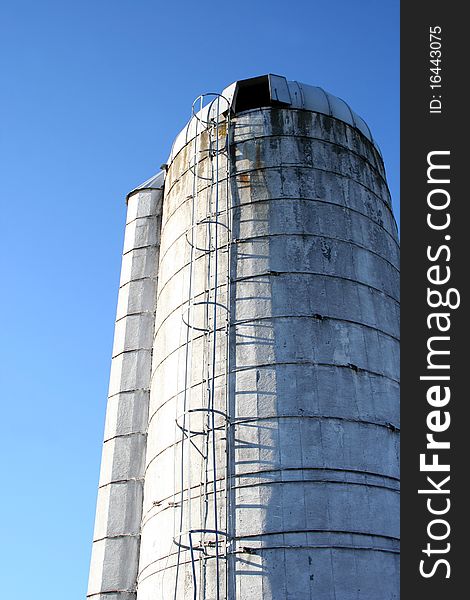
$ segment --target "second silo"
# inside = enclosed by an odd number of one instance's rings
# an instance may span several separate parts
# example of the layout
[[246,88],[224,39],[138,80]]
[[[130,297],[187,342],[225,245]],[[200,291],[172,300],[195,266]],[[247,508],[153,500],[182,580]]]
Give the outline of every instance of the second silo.
[[138,574],[136,584],[137,600],[378,600],[398,599],[399,476],[398,465],[398,241],[382,159],[366,124],[345,102],[317,88],[270,75],[239,82],[195,105],[191,120],[175,141],[166,169],[162,216]]

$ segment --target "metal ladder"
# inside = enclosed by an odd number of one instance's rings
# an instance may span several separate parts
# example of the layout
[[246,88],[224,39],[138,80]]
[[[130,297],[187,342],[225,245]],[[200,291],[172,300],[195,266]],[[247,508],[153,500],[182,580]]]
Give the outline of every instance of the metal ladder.
[[[173,539],[178,549],[173,599],[177,599],[180,567],[183,553],[189,553],[193,587],[193,600],[207,600],[207,562],[212,559],[215,563],[215,600],[228,600],[229,577],[227,556],[229,543],[228,528],[230,493],[229,394],[230,278],[231,248],[230,157],[229,150],[230,113],[228,100],[218,94],[203,94],[193,102],[192,111],[195,127],[193,150],[188,167],[192,175],[191,212],[191,225],[185,236],[189,247],[189,277],[187,302],[182,317],[186,330],[185,366],[183,400],[183,412],[176,416],[176,424],[181,434],[180,499],[176,506],[179,511],[178,532]],[[193,527],[192,502],[192,478],[191,465],[193,453],[197,453],[201,466],[199,485],[199,526]],[[202,362],[202,386],[200,398],[196,400],[192,383],[194,345],[198,337],[203,341]],[[223,407],[216,406],[216,379],[220,377],[217,362],[218,352],[223,345],[225,354],[225,368],[223,374]],[[204,261],[205,289],[200,298],[195,290],[195,260]],[[224,483],[220,482],[217,466],[218,445],[224,441],[225,463]],[[225,525],[221,525],[219,498],[220,493],[225,492]],[[197,219],[199,200],[207,195],[206,212],[203,218]],[[224,155],[226,164],[224,177],[220,177],[220,159]],[[225,206],[221,206],[221,182],[225,179]],[[221,115],[221,101],[226,101],[228,110],[226,118]],[[202,133],[207,132],[208,148],[201,148]],[[227,266],[223,274],[220,266],[222,255],[226,255]],[[204,108],[204,100],[212,97],[208,106]],[[209,165],[208,174],[202,172],[205,164]],[[225,570],[225,585],[222,584],[222,570]],[[203,120],[203,107],[207,112],[207,118]],[[204,241],[199,240],[203,231]],[[199,191],[205,183],[205,190]]]

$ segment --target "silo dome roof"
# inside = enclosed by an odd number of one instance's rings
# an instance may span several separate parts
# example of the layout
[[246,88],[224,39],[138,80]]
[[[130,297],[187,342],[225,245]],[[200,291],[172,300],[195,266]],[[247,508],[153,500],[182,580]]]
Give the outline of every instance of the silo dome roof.
[[176,138],[168,160],[169,164],[176,155],[205,125],[209,120],[219,114],[223,114],[230,108],[235,114],[247,110],[272,106],[287,107],[317,112],[340,120],[361,132],[376,148],[380,155],[379,149],[366,122],[343,100],[319,87],[306,84],[295,81],[289,81],[283,76],[270,74],[249,79],[236,81],[225,88],[221,94],[206,94],[212,100],[197,112],[197,106],[193,105],[193,116]]
[[[232,107],[235,113],[247,109],[256,107],[258,101],[267,101],[269,105],[288,106],[292,108],[301,109],[324,114],[344,122],[360,131],[369,141],[374,142],[370,129],[363,119],[353,111],[345,101],[319,87],[306,84],[295,81],[288,81],[285,77],[271,74],[236,82],[227,87],[221,95],[230,97]],[[258,104],[259,107],[265,104]]]
[[139,185],[133,189],[127,194],[126,199],[127,199],[132,195],[140,191],[149,190],[162,189],[164,185],[165,175],[164,170],[159,170],[156,174]]

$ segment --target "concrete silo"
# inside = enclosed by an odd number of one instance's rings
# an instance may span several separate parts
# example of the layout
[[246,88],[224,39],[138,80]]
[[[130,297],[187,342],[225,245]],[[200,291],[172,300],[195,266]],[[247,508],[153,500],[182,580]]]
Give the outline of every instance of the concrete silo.
[[164,171],[129,194],[124,256],[89,590],[89,597],[118,600],[286,600],[389,600],[398,598],[399,475],[398,466],[398,241],[382,159],[366,124],[345,102],[318,88],[269,75],[234,83],[221,93],[197,99],[191,119],[176,139]]

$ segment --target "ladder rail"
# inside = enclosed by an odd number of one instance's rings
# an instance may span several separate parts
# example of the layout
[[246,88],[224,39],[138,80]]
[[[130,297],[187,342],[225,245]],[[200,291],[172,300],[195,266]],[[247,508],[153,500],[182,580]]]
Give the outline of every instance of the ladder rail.
[[[187,407],[190,402],[191,391],[192,352],[194,332],[193,328],[187,327],[186,332],[185,365],[184,381],[183,404],[183,430],[181,433],[180,498],[180,504],[178,541],[180,542],[183,528],[184,516],[184,467],[185,445],[186,436],[184,432],[187,416]],[[190,246],[189,280],[188,289],[188,320],[190,323],[192,312],[192,305],[194,301],[192,286],[193,286],[194,266],[194,256],[195,250],[194,246],[194,224],[196,216],[196,212],[198,193],[197,178],[193,177],[191,212],[191,241],[193,242]],[[181,559],[181,547],[178,543],[177,560],[174,593],[174,600],[177,600],[179,576],[179,571]],[[188,506],[189,520],[191,517],[191,500],[190,461],[188,461]],[[196,121],[196,135],[194,141],[194,153],[195,161],[198,161],[198,146],[200,142],[198,132],[199,123]],[[202,97],[201,99],[201,109],[202,107]]]
[[[193,102],[192,110],[195,121],[194,151],[189,160],[189,169],[193,177],[192,187],[191,224],[185,236],[190,249],[188,301],[181,318],[186,327],[185,373],[184,378],[183,411],[175,420],[181,435],[180,493],[178,533],[174,532],[173,542],[178,546],[174,600],[177,600],[181,553],[189,550],[193,585],[193,599],[206,600],[207,559],[215,559],[215,600],[221,600],[221,560],[225,558],[225,598],[228,599],[228,568],[227,561],[230,488],[229,409],[229,369],[231,229],[230,159],[229,150],[230,112],[221,118],[220,104],[222,98],[229,105],[227,99],[218,94],[203,94]],[[203,331],[201,407],[192,406],[191,385],[194,335],[195,331]],[[201,528],[192,528],[191,483],[191,446],[201,455],[200,512]],[[219,314],[221,310],[225,310],[225,327],[221,328],[225,339],[225,389],[222,393],[223,410],[216,408],[216,385]],[[225,531],[219,528],[219,490],[217,459],[217,436],[220,431],[225,432],[225,451],[224,484]],[[202,252],[206,255],[205,266],[206,275],[204,300],[196,301],[193,289],[195,251]],[[198,208],[198,179],[210,180],[207,196],[207,212],[203,219],[196,219]],[[219,301],[220,252],[227,253],[227,271],[225,279],[225,304]],[[220,158],[225,155],[226,166],[225,211],[220,210]],[[192,429],[190,416],[199,412],[206,412],[206,423],[203,429]],[[204,306],[204,323],[202,327],[196,324],[195,306]],[[201,119],[204,97],[215,96],[207,108],[208,120]],[[201,163],[206,152],[210,162],[208,176],[201,174]],[[208,131],[209,149],[200,149],[200,137],[204,130]],[[202,246],[198,243],[197,234],[201,225],[205,225],[206,239]],[[203,435],[201,451],[192,438]],[[222,124],[226,127],[224,144],[220,143]],[[187,469],[186,481],[188,492],[185,506],[185,460]],[[199,560],[199,591],[196,573],[196,560]],[[225,231],[227,238],[225,243],[220,242],[221,231]],[[225,550],[221,554],[220,547],[221,539],[225,539]],[[197,533],[202,541],[195,545],[193,537]],[[222,425],[216,423],[216,415],[222,417]],[[215,537],[215,541],[205,539],[208,534]],[[207,553],[209,547],[214,548],[214,554]],[[188,536],[188,544],[182,541],[183,536]],[[210,116],[215,106],[215,117]],[[208,476],[212,465],[212,477]],[[199,102],[199,111],[194,110]],[[212,501],[208,498],[212,492]]]

